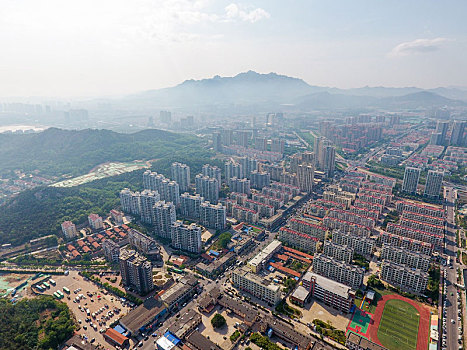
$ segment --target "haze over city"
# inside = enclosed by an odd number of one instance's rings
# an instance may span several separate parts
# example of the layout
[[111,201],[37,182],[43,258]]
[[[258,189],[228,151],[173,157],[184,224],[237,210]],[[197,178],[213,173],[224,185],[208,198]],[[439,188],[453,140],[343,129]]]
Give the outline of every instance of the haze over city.
[[2,46],[0,96],[88,97],[119,95],[173,86],[186,80],[208,78],[216,75],[231,76],[251,69],[261,73],[274,72],[303,79],[311,85],[345,88],[380,86],[432,88],[442,86],[464,86],[467,78],[467,25],[464,19],[467,5],[464,1],[311,1],[296,2],[285,4],[281,1],[255,1],[241,2],[200,0],[122,1],[19,1],[3,1],[0,16],[0,42]]
[[0,15],[0,350],[396,350],[464,350],[467,339],[467,26],[465,1],[400,1],[155,0],[3,1]]

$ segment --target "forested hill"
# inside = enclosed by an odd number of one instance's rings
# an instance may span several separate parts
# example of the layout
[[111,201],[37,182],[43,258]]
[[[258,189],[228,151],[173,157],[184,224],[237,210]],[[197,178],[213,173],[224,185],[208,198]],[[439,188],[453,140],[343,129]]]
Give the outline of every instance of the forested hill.
[[202,140],[194,136],[183,134],[177,134],[155,129],[146,130],[131,134],[122,134],[107,130],[99,130],[89,129],[76,131],[51,128],[40,133],[19,135],[15,134],[0,134],[0,176],[7,175],[14,170],[22,170],[28,172],[37,170],[39,174],[50,176],[60,176],[64,175],[77,176],[87,173],[94,167],[102,163],[116,161],[122,162],[136,160],[146,160],[164,157],[183,147],[202,144]]

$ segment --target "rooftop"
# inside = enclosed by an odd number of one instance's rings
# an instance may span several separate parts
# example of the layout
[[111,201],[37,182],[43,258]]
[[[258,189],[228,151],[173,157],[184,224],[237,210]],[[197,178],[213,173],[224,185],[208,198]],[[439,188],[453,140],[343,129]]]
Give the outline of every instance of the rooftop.
[[165,307],[161,301],[153,297],[147,299],[140,305],[136,308],[132,310],[120,320],[120,323],[128,330],[133,334],[136,334],[140,328],[146,325],[150,322],[163,311]]
[[315,273],[311,272],[306,272],[304,276],[303,275],[303,280],[310,281],[314,278],[316,282],[320,287],[333,293],[343,298],[347,299],[351,288],[343,284],[330,279]]

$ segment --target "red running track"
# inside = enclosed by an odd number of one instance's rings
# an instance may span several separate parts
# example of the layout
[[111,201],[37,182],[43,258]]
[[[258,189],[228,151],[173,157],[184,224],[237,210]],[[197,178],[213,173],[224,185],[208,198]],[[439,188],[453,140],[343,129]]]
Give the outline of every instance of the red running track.
[[417,344],[417,350],[426,350],[428,347],[429,336],[430,322],[430,312],[428,308],[422,306],[414,301],[399,295],[384,295],[378,302],[373,318],[374,322],[371,326],[369,331],[371,340],[381,345],[382,345],[377,336],[377,332],[382,316],[385,304],[389,300],[395,299],[404,301],[415,307],[420,315],[418,335]]

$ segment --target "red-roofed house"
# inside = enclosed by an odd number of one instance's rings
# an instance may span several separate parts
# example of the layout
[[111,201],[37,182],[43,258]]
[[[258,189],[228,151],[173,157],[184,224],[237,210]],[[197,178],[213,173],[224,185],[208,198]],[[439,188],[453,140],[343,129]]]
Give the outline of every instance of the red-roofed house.
[[105,333],[103,333],[104,337],[110,344],[119,346],[122,348],[126,347],[129,343],[129,339],[114,329],[113,328],[109,328]]

